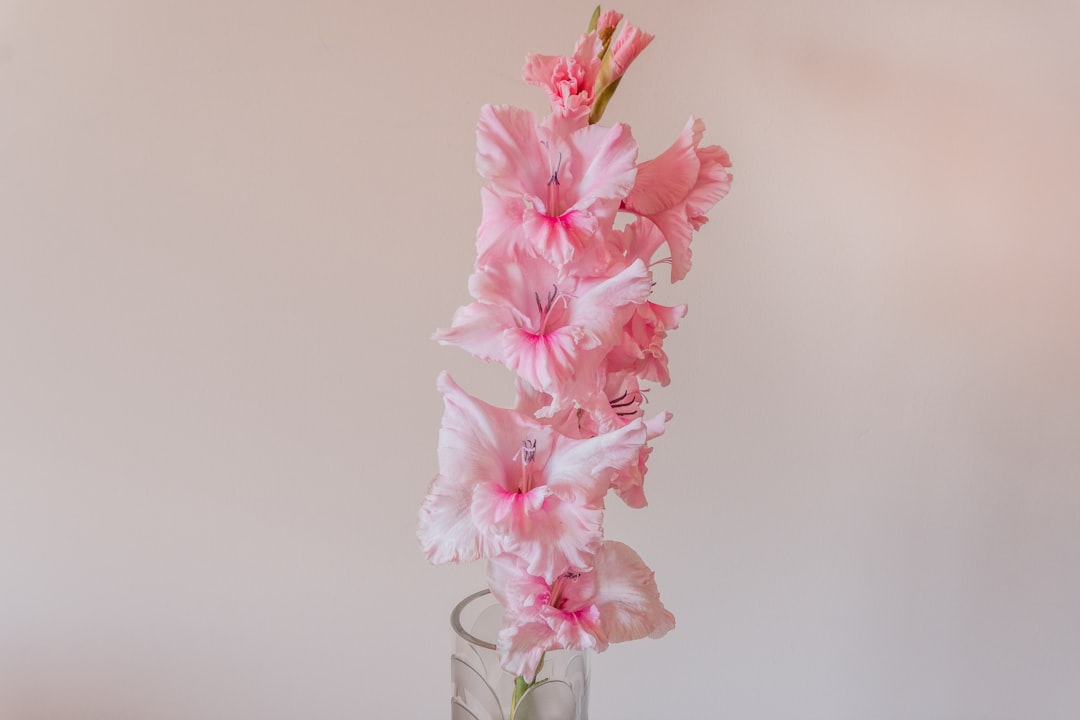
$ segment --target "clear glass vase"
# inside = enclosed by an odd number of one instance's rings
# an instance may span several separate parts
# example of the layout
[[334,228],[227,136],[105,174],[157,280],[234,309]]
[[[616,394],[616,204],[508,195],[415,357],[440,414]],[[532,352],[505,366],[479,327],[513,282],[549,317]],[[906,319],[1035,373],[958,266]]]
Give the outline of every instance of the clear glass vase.
[[547,652],[537,679],[542,681],[525,690],[511,716],[511,707],[515,678],[500,667],[495,644],[502,621],[502,608],[487,589],[465,597],[454,609],[451,615],[454,647],[451,659],[451,720],[588,720],[589,660],[587,651],[563,650]]

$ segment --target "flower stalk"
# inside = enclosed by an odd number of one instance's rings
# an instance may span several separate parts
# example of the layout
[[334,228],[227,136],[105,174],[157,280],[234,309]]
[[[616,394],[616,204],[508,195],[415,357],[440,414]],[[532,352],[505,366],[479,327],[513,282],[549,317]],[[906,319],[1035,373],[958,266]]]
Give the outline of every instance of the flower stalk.
[[655,268],[670,268],[672,283],[681,280],[691,268],[690,241],[731,186],[730,159],[720,146],[701,146],[705,125],[693,116],[666,152],[643,161],[628,124],[599,124],[628,67],[653,39],[614,11],[597,8],[570,56],[529,55],[523,70],[524,80],[545,90],[552,105],[546,118],[511,106],[484,106],[477,127],[477,168],[485,180],[475,269],[467,284],[473,301],[457,309],[449,326],[435,332],[434,339],[505,366],[518,376],[515,408],[498,408],[469,395],[444,372],[438,377],[445,408],[439,435],[439,470],[421,507],[418,534],[423,552],[434,563],[488,560],[488,586],[505,611],[497,645],[501,667],[515,679],[509,719],[516,720],[523,697],[548,681],[538,677],[548,650],[569,649],[604,651],[609,643],[661,636],[674,627],[674,618],[661,602],[653,572],[628,545],[604,538],[603,516],[610,492],[635,509],[646,506],[644,485],[651,442],[664,433],[671,414],[643,415],[644,383],[669,384],[664,340],[686,314],[685,305],[667,307],[651,302]]

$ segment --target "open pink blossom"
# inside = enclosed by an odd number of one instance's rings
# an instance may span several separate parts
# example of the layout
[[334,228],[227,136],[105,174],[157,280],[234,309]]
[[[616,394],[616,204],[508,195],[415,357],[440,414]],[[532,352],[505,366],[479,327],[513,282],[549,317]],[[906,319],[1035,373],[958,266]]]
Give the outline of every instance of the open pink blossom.
[[550,126],[540,127],[533,113],[515,107],[490,105],[483,107],[477,129],[477,169],[492,185],[483,195],[484,215],[477,235],[478,267],[511,261],[521,252],[542,257],[561,269],[578,255],[579,264],[586,260],[594,265],[606,263],[607,253],[604,236],[597,234],[610,228],[619,205],[634,184],[637,147],[628,127],[619,123],[612,127],[586,126],[564,134]]
[[[587,438],[610,432],[644,417],[645,393],[639,387],[636,376],[628,372],[608,375],[608,381],[600,395],[602,402],[560,407],[554,406],[552,396],[534,388],[518,378],[516,411],[537,417],[563,435],[575,438]],[[648,504],[644,492],[644,482],[647,471],[647,461],[653,449],[647,443],[663,434],[667,423],[672,419],[671,413],[661,412],[645,420],[646,442],[639,451],[637,461],[620,468],[611,478],[611,489],[631,508],[643,508]]]
[[460,308],[455,314],[450,328],[437,331],[434,337],[441,343],[457,345],[483,359],[501,362],[534,387],[556,396],[572,395],[580,382],[596,382],[582,368],[592,352],[594,368],[606,351],[621,340],[623,327],[635,305],[646,301],[651,290],[650,274],[641,261],[636,261],[612,277],[589,279],[566,278],[560,281],[558,270],[541,259],[524,257],[515,263],[503,263],[478,270],[470,279],[470,290],[477,302]]
[[653,573],[630,547],[619,542],[605,541],[596,553],[592,570],[565,569],[550,581],[531,574],[519,558],[506,555],[493,558],[488,565],[489,588],[505,609],[503,627],[499,635],[498,650],[503,668],[514,675],[533,679],[543,652],[557,649],[592,649],[602,653],[610,643],[662,636],[674,627],[675,619],[661,602]]
[[592,556],[602,541],[603,499],[617,474],[636,465],[648,431],[640,420],[616,431],[588,439],[572,439],[520,412],[494,407],[465,393],[445,372],[438,381],[445,405],[439,445],[439,471],[421,508],[418,535],[424,552],[433,563],[462,562],[509,552],[521,558],[531,574],[551,579],[566,566],[591,567]]
[[643,162],[638,167],[638,174],[634,187],[623,203],[623,209],[651,219],[664,236],[671,253],[671,281],[675,282],[684,278],[691,266],[691,241],[693,233],[707,221],[706,213],[729,192],[731,181],[731,162],[726,152],[718,146],[699,147],[704,131],[704,122],[692,116],[677,140],[657,158]]

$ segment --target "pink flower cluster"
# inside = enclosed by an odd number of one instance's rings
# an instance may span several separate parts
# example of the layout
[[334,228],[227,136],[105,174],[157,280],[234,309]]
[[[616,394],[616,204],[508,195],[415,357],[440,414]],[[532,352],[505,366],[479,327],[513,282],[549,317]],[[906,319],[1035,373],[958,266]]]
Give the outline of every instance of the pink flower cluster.
[[657,158],[638,163],[636,143],[627,124],[595,124],[629,65],[653,38],[629,23],[616,30],[623,16],[611,11],[601,14],[570,56],[529,56],[523,79],[548,91],[552,112],[544,118],[511,106],[485,106],[479,118],[477,168],[487,182],[482,191],[483,217],[477,235],[477,263],[468,288],[475,301],[458,309],[449,327],[435,332],[439,343],[458,346],[483,360],[501,363],[518,375],[516,408],[494,407],[467,394],[444,372],[437,381],[446,403],[439,439],[439,471],[422,506],[418,533],[424,553],[435,564],[488,558],[489,586],[506,610],[498,647],[504,669],[520,677],[533,678],[545,650],[564,648],[604,650],[609,643],[665,634],[675,621],[661,603],[652,572],[628,545],[603,539],[604,498],[612,491],[631,507],[642,508],[649,442],[664,432],[668,412],[644,418],[645,382],[669,383],[665,338],[687,312],[684,305],[669,307],[650,302],[655,265],[669,262],[672,283],[684,277],[691,266],[690,238],[731,185],[730,159],[720,146],[701,147],[704,124],[692,116],[675,142]]

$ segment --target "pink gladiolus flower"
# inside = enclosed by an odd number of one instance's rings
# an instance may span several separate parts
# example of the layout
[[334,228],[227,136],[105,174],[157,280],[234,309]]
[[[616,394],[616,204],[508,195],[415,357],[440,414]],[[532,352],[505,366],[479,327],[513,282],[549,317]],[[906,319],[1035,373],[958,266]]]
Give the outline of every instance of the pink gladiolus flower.
[[581,383],[595,382],[581,367],[591,359],[595,366],[606,351],[620,341],[622,327],[635,305],[646,301],[651,291],[650,274],[639,259],[613,277],[585,280],[570,278],[560,281],[558,271],[543,260],[525,257],[516,263],[503,263],[478,270],[470,280],[470,290],[478,302],[460,308],[455,314],[450,328],[438,331],[434,336],[440,343],[458,345],[480,358],[501,362],[534,387],[559,397],[569,395]]
[[551,101],[552,111],[574,119],[582,126],[594,101],[593,91],[601,63],[599,56],[601,45],[597,32],[585,34],[579,39],[573,55],[568,57],[533,54],[528,55],[522,72],[524,81],[546,91]]
[[511,260],[520,252],[542,257],[561,268],[589,247],[600,253],[600,259],[590,258],[592,263],[606,265],[608,253],[603,242],[593,242],[601,227],[610,227],[618,207],[634,184],[637,147],[628,127],[619,123],[613,127],[586,126],[565,134],[552,127],[538,127],[534,113],[507,106],[484,106],[477,129],[477,169],[492,185],[483,195],[484,217],[477,235],[478,267]]
[[418,536],[425,554],[434,563],[462,562],[509,552],[521,558],[530,574],[551,579],[566,566],[589,568],[602,539],[603,499],[618,474],[637,465],[648,431],[640,420],[611,433],[587,439],[568,438],[523,413],[494,407],[468,395],[444,372],[438,382],[445,404],[439,447],[439,471],[421,508]]
[[[537,390],[518,378],[516,411],[542,418],[542,422],[563,435],[574,438],[590,438],[617,429],[644,417],[642,406],[646,394],[639,388],[636,375],[625,373],[609,374],[600,402],[589,402],[585,405],[554,408],[552,396]],[[641,447],[637,461],[620,469],[611,480],[611,488],[630,508],[643,508],[648,504],[643,489],[647,468],[647,460],[653,449],[647,444]],[[644,421],[647,443],[664,433],[666,424],[672,417],[671,413],[662,412]]]
[[663,386],[669,385],[668,357],[662,346],[668,331],[677,328],[680,320],[686,315],[687,309],[685,305],[669,307],[649,302],[635,305],[633,313],[623,328],[622,342],[611,351],[604,362],[609,372],[631,371],[641,379],[659,383]]
[[552,112],[541,120],[530,111],[503,105],[482,107],[477,125],[476,168],[485,181],[481,194],[483,216],[476,235],[477,260],[468,284],[472,301],[456,310],[449,326],[433,334],[440,343],[459,346],[482,360],[500,362],[518,376],[515,408],[498,408],[466,394],[444,371],[437,381],[444,403],[438,450],[438,472],[420,509],[417,534],[423,552],[433,564],[488,559],[488,585],[505,610],[497,647],[502,667],[516,676],[510,714],[527,707],[538,668],[546,651],[563,648],[605,650],[611,642],[662,636],[674,626],[674,618],[661,603],[652,572],[631,548],[602,537],[606,495],[613,491],[632,509],[647,506],[644,484],[652,441],[664,433],[672,414],[663,411],[646,417],[647,383],[670,383],[665,339],[686,314],[686,305],[665,306],[650,302],[654,264],[669,263],[672,282],[682,279],[691,267],[690,239],[731,185],[730,158],[720,146],[701,147],[704,123],[692,116],[674,143],[656,158],[637,164],[638,148],[627,124],[598,125],[625,72],[653,38],[612,10],[596,10],[570,56],[528,55],[522,77],[547,92]]
[[693,232],[707,222],[706,213],[727,194],[731,184],[730,158],[720,146],[698,147],[704,132],[704,125],[701,120],[691,117],[678,139],[658,157],[640,164],[635,185],[622,205],[624,209],[650,219],[661,231],[671,251],[671,281],[675,282],[684,278],[691,266],[690,244]]
[[651,637],[660,638],[675,626],[674,617],[661,603],[653,573],[633,550],[622,543],[607,541],[597,550],[592,571],[566,569],[551,581],[530,574],[519,558],[503,556],[492,559],[488,565],[489,587],[505,609],[503,628],[499,636],[498,649],[502,666],[510,673],[533,679],[542,653],[556,649],[593,649],[601,653],[612,643]]

